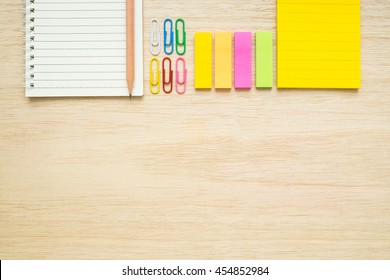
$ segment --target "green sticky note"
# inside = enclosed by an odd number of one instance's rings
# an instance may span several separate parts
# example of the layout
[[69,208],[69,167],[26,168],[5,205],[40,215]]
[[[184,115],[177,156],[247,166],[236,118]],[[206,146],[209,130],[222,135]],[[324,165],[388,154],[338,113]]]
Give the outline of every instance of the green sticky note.
[[256,35],[256,88],[273,88],[273,36],[272,32],[257,32]]

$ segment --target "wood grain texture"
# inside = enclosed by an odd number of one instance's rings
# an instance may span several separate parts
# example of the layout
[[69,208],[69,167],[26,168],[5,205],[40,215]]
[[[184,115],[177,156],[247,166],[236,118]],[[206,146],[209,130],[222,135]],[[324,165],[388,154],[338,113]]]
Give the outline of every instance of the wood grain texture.
[[163,1],[144,0],[145,32],[145,67],[149,62],[149,22],[153,17],[158,19],[184,17],[187,24],[188,39],[189,91],[183,96],[162,94],[131,101],[119,98],[51,99],[28,99],[24,97],[23,82],[22,4],[17,0],[1,0],[0,8],[0,259],[323,259],[390,259],[390,2],[362,0],[362,55],[363,87],[360,91],[316,90],[283,90],[240,92],[194,92],[193,87],[193,36],[195,31],[242,31],[275,30],[275,0],[235,1],[231,0]]

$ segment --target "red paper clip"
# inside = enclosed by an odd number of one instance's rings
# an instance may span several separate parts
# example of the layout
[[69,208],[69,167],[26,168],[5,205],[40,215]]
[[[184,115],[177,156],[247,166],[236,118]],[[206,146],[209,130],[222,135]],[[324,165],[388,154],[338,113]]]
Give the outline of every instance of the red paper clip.
[[[172,63],[171,59],[167,57],[162,61],[163,80],[163,91],[168,94],[172,92],[173,88],[173,76]],[[166,69],[166,61],[168,61],[168,65],[169,67],[170,68]],[[169,88],[167,91],[167,86],[169,86]],[[168,80],[167,77],[167,72],[168,74]]]
[[[186,92],[187,74],[186,63],[184,59],[183,58],[179,58],[176,62],[176,92],[179,94],[183,94]],[[182,62],[182,79],[180,79],[180,75],[179,66],[180,62]]]

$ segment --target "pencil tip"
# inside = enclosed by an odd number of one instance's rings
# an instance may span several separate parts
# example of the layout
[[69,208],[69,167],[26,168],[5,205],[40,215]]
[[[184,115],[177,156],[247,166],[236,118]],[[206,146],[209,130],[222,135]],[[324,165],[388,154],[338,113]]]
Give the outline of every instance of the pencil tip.
[[134,83],[132,79],[127,79],[127,82],[129,94],[130,100],[132,99],[132,94],[134,89],[133,87],[133,83]]

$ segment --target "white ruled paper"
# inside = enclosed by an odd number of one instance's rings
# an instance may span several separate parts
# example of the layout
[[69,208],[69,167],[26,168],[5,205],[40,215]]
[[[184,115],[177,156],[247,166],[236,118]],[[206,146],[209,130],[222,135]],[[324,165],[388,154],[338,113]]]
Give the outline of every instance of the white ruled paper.
[[[126,0],[26,0],[26,97],[60,97],[93,96],[129,96],[126,79]],[[135,0],[135,78],[132,96],[143,96],[143,71],[142,0]]]

